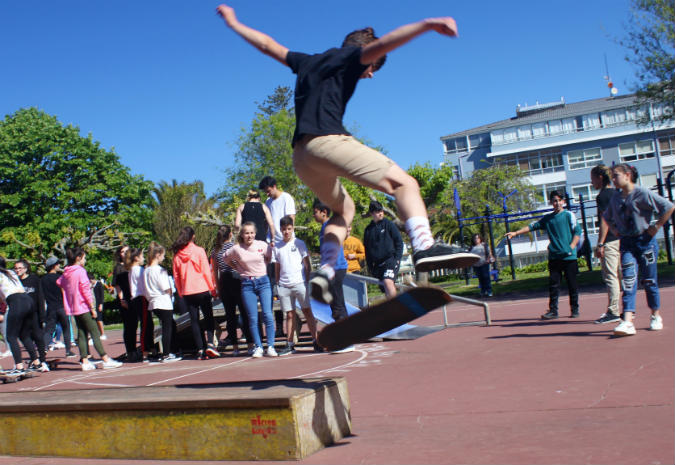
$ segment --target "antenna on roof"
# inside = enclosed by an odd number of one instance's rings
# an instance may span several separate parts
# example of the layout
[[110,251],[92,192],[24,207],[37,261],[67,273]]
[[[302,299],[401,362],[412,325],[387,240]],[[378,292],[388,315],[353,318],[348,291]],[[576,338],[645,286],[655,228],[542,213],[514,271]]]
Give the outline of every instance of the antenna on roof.
[[605,64],[606,74],[603,78],[607,81],[607,85],[609,89],[610,97],[614,97],[618,92],[618,90],[614,85],[609,74],[607,60],[607,56],[605,52],[604,56],[604,60]]

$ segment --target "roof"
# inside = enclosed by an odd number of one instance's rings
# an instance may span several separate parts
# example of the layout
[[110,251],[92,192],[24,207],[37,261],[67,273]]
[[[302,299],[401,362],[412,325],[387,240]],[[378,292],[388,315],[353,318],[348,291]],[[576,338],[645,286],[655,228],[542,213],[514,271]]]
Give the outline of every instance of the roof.
[[441,137],[441,140],[449,138],[474,135],[489,132],[494,130],[552,120],[568,118],[586,114],[606,111],[614,109],[628,107],[636,105],[636,99],[635,94],[631,94],[615,97],[608,97],[590,100],[574,103],[568,103],[560,102],[560,104],[550,105],[540,105],[541,110],[537,110],[532,107],[519,108],[520,116],[514,116],[514,117]]

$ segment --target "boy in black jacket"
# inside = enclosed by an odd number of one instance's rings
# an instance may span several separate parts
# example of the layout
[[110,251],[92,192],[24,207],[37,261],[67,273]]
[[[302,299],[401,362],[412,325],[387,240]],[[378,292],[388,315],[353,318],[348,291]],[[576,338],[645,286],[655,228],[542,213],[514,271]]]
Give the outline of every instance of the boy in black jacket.
[[391,297],[396,295],[395,282],[398,272],[403,250],[403,244],[401,235],[394,223],[385,218],[382,204],[377,201],[371,201],[369,211],[372,217],[372,221],[366,228],[364,234],[364,243],[366,255],[366,262],[371,274],[382,282],[386,296]]

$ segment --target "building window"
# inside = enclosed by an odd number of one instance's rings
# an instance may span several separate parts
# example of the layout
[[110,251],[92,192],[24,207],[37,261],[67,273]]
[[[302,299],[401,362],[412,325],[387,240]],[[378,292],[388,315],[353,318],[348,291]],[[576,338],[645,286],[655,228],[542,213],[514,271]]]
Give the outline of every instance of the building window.
[[666,135],[658,139],[659,152],[661,156],[675,155],[675,134],[669,134],[671,135]]
[[481,147],[489,147],[489,142],[490,140],[488,134],[477,134],[469,136],[469,145],[470,151]]
[[639,182],[641,186],[648,189],[652,189],[652,188],[656,189],[657,183],[657,175],[655,174],[648,174],[644,175],[640,175],[639,178]]
[[[627,121],[627,114],[626,109],[620,109],[607,111],[602,113],[602,122],[604,127],[610,127],[623,124]],[[635,119],[634,110],[628,119]]]
[[632,142],[618,145],[620,158],[622,162],[627,162],[646,159],[655,157],[654,147],[652,141],[653,140],[641,140],[643,141]]
[[593,216],[589,217],[587,216],[585,221],[588,234],[590,235],[599,234],[600,228],[600,223],[598,217],[599,216]]
[[566,185],[565,181],[560,183],[543,184],[541,185],[535,186],[536,191],[535,198],[538,206],[543,206],[549,204],[549,196],[551,192],[556,191],[560,194],[564,196],[566,189]]
[[495,161],[502,165],[513,166],[517,166],[528,175],[534,175],[562,171],[564,171],[564,167],[562,153],[556,149],[539,151],[501,157]]
[[599,192],[593,188],[592,184],[584,184],[582,185],[576,185],[572,187],[572,196],[575,202],[579,203],[579,196],[583,194],[584,201],[587,201],[591,199],[595,199]]
[[464,152],[467,152],[467,137],[459,137],[457,138],[445,140],[445,145],[447,155],[448,154]]
[[598,164],[598,162],[602,160],[602,154],[600,148],[594,148],[592,149],[578,150],[570,151],[567,153],[570,170],[592,167]]

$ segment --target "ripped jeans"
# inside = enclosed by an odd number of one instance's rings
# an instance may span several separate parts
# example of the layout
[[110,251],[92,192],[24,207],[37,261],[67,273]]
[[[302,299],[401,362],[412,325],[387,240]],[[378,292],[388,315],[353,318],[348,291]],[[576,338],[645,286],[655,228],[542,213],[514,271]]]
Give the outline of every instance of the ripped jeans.
[[639,236],[629,237],[621,237],[620,244],[623,294],[622,299],[624,312],[635,312],[635,303],[638,284],[638,278],[640,278],[646,293],[647,303],[651,310],[658,310],[660,306],[660,296],[657,279],[657,268],[658,246],[656,239],[645,232]]

